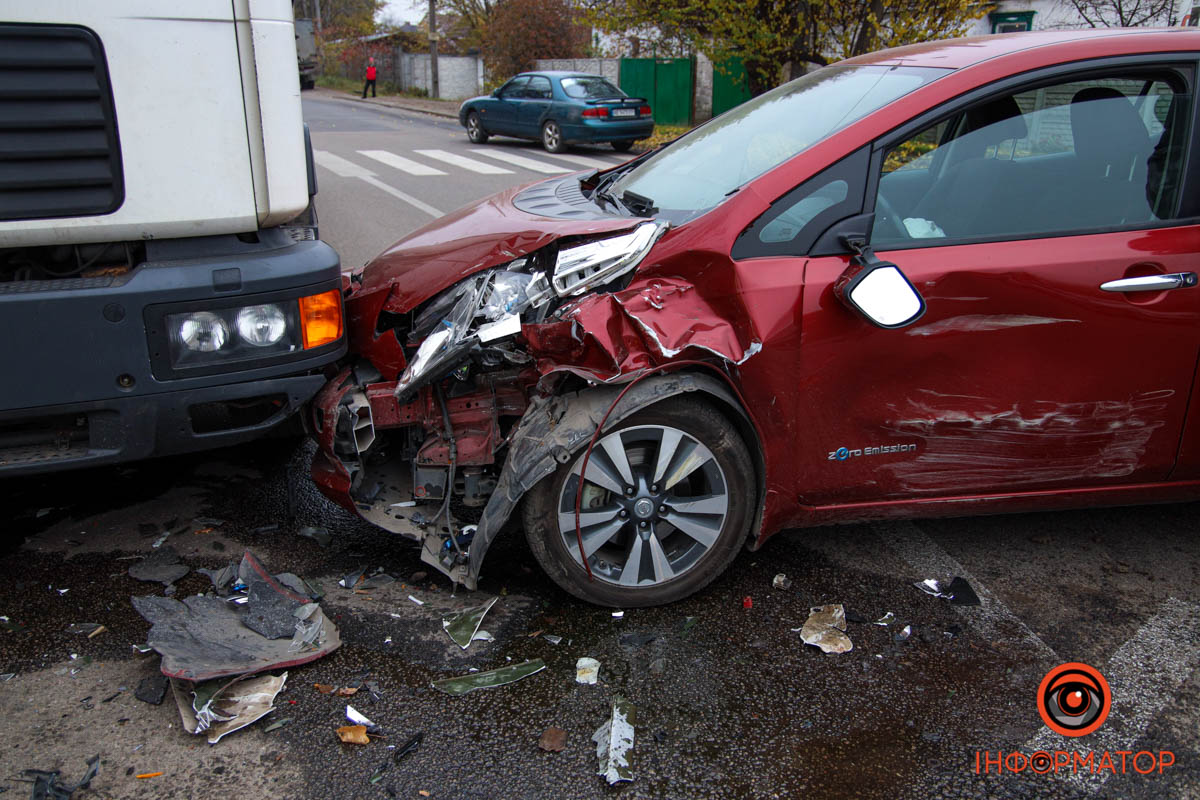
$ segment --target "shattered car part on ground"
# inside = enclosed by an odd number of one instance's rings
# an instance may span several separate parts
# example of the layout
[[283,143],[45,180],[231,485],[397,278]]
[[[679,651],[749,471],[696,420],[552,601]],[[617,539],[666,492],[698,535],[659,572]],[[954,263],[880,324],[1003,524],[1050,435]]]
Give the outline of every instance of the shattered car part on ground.
[[969,583],[964,578],[956,576],[947,584],[931,578],[912,584],[917,588],[929,595],[943,599],[949,600],[952,605],[980,605],[981,601]]
[[33,769],[22,770],[22,776],[26,779],[30,780],[32,784],[30,796],[31,800],[71,800],[72,795],[78,790],[88,788],[92,780],[98,775],[100,766],[100,757],[97,755],[87,759],[87,769],[81,779],[73,785],[63,785],[59,780],[61,774],[60,770],[48,771]]
[[818,647],[825,653],[845,653],[853,649],[853,645],[846,633],[846,617],[844,608],[840,603],[811,608],[809,617],[799,630],[803,643]]
[[482,605],[465,609],[450,615],[443,619],[442,626],[454,643],[464,650],[483,633],[487,638],[483,641],[491,641],[491,635],[479,630],[485,615],[495,605],[499,598],[497,597]]
[[488,671],[472,673],[457,677],[438,680],[432,683],[433,688],[454,696],[459,696],[478,689],[492,688],[509,684],[527,677],[545,669],[545,662],[541,659],[534,659]]
[[285,671],[282,675],[230,680],[220,679],[198,684],[172,679],[171,686],[181,717],[184,729],[193,734],[206,733],[209,744],[216,744],[222,737],[248,726],[274,710],[274,699],[284,687],[288,675]]
[[300,580],[286,573],[273,577],[256,557],[247,550],[239,566],[239,579],[247,584],[246,602],[240,605],[212,595],[194,595],[180,601],[172,598],[153,596],[132,598],[133,606],[152,626],[147,637],[147,644],[162,655],[162,673],[170,677],[191,681],[201,681],[289,667],[310,662],[330,653],[341,644],[337,629],[308,594],[300,594],[284,585],[283,580],[294,584]]
[[592,739],[596,742],[599,767],[597,774],[605,778],[610,785],[625,781],[632,781],[634,777],[631,764],[631,754],[634,744],[634,729],[633,706],[625,698],[618,696],[613,700],[610,718],[593,734]]

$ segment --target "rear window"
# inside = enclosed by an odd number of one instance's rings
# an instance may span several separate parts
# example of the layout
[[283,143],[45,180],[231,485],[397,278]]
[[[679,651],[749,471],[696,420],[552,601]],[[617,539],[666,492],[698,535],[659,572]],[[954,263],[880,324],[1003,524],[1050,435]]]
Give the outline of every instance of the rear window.
[[622,98],[626,96],[622,91],[607,80],[600,77],[573,77],[561,79],[561,85],[567,97],[586,99],[615,98]]

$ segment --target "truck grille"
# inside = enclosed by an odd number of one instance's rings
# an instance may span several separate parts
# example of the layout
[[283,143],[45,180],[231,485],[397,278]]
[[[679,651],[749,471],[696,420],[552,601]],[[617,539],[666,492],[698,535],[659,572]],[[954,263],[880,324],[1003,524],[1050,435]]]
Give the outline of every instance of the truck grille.
[[124,199],[120,152],[113,102],[103,50],[95,34],[85,28],[62,26],[0,24],[0,220],[10,220],[106,214],[118,209]]

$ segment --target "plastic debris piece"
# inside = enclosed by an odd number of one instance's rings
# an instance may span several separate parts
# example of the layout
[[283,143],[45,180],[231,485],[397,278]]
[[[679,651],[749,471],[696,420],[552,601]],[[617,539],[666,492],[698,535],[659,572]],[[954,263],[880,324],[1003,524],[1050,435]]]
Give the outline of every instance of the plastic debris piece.
[[894,638],[896,642],[901,642],[906,640],[910,637],[912,630],[910,625],[906,625],[902,630],[895,634]]
[[408,597],[409,600],[418,605],[421,606],[425,605],[425,601],[423,601],[410,594]]
[[170,682],[166,676],[159,674],[142,679],[135,691],[135,697],[144,702],[155,705],[161,705]]
[[743,609],[753,609],[753,600],[751,596],[746,596],[743,600]]
[[290,653],[310,652],[320,648],[324,641],[324,617],[316,603],[309,603],[296,609],[293,613],[295,620],[294,634],[288,649]]
[[523,662],[488,671],[474,673],[457,677],[439,680],[432,683],[433,688],[455,696],[460,696],[477,689],[492,688],[513,683],[545,669],[545,663],[541,658]]
[[137,580],[149,582],[161,582],[164,586],[168,586],[190,573],[190,568],[180,563],[178,555],[173,548],[166,546],[140,561],[133,564],[128,568],[128,574]]
[[791,588],[792,584],[792,580],[787,577],[785,573],[779,573],[774,578],[772,582],[773,588],[783,590]]
[[686,636],[697,623],[698,622],[698,618],[694,616],[686,616],[680,632]]
[[352,725],[337,728],[336,732],[339,739],[342,743],[347,743],[363,745],[369,744],[370,740],[367,734],[367,728],[362,725]]
[[[273,704],[276,697],[286,684],[287,672],[277,677],[268,675],[244,679],[240,678],[216,680],[190,686],[190,691],[185,681],[173,680],[171,685],[185,730],[194,734],[207,733],[208,744],[215,744],[225,736],[246,727],[274,710]],[[189,702],[187,698],[189,690],[193,699]]]
[[840,604],[831,604],[810,609],[810,615],[800,630],[801,637],[804,643],[818,647],[825,653],[844,653],[853,649],[852,642],[845,633],[846,623],[844,607]]
[[397,763],[403,758],[409,754],[417,750],[423,740],[423,732],[417,732],[396,749],[393,755],[393,761]]
[[75,634],[89,634],[102,627],[99,623],[86,622],[84,623],[73,623],[67,627],[67,632]]
[[154,772],[137,774],[135,777],[138,779],[149,779],[159,777],[166,773],[162,771],[158,771]]
[[658,634],[648,633],[634,633],[624,633],[619,636],[619,643],[621,646],[637,648],[643,646],[652,642],[658,638]]
[[544,639],[553,645],[558,645],[563,641],[563,637],[556,635],[549,634],[545,634],[543,637]]
[[385,573],[381,573],[372,576],[364,580],[357,585],[355,589],[360,591],[377,589],[395,582],[395,578]]
[[0,682],[7,682],[11,680],[16,677],[16,673],[4,673],[0,675]]
[[358,688],[354,687],[342,687],[337,689],[334,693],[336,696],[343,697],[350,697],[354,695],[358,692]]
[[419,796],[424,797],[430,797],[431,793],[427,790],[419,790],[418,792]]
[[146,644],[134,644],[130,646],[134,651],[140,655],[148,655],[149,653],[154,652],[153,648]]
[[443,628],[455,644],[466,651],[481,625],[483,618],[500,598],[493,598],[484,604],[467,608],[445,617],[442,622]]
[[317,683],[313,685],[317,691],[323,694],[329,694],[333,692],[335,688],[334,686],[326,684],[321,684]]
[[598,660],[588,657],[582,657],[577,660],[576,669],[576,683],[589,684],[597,684],[600,665]]
[[597,774],[605,778],[611,786],[619,782],[634,780],[630,760],[630,753],[634,744],[633,707],[625,698],[618,696],[613,701],[611,716],[593,735],[592,739],[596,742],[599,767]]
[[620,619],[624,617],[624,611],[613,611],[611,615],[613,618]]
[[364,715],[359,712],[351,705],[347,705],[346,710],[346,715],[348,720],[356,724],[371,728],[375,727],[375,723],[370,720]]
[[548,728],[542,733],[538,743],[539,748],[548,752],[562,752],[566,745],[567,731],[561,728],[552,726]]
[[92,639],[108,630],[106,626],[102,625],[97,626],[93,631],[87,634],[87,639]]
[[286,718],[279,719],[273,722],[269,725],[262,729],[264,733],[270,733],[283,727],[294,719],[290,717],[284,717]]
[[472,641],[476,641],[491,642],[495,641],[494,636],[485,630],[479,630],[472,637]]
[[297,531],[297,536],[313,539],[320,547],[326,547],[332,542],[332,535],[325,527],[304,526]]
[[872,624],[880,626],[887,626],[894,622],[896,618],[893,612],[889,611],[879,619],[873,622]]
[[912,584],[917,588],[932,596],[948,600],[954,605],[981,605],[980,599],[968,582],[963,578],[956,576],[948,584],[931,578]]
[[279,617],[280,624],[286,619],[288,639],[267,639],[243,623],[246,616],[263,607],[254,601],[240,606],[212,596],[189,596],[182,601],[156,596],[131,598],[135,609],[152,624],[147,643],[163,656],[161,671],[171,677],[194,681],[266,671],[310,662],[336,649],[341,644],[337,629],[315,604],[305,623],[317,629],[305,628],[309,636],[302,650],[292,649],[298,624],[293,611],[308,604],[309,598],[295,593],[280,584],[248,550],[239,566],[240,581],[260,585],[254,592],[261,599],[271,591],[284,595],[277,609],[269,603],[266,607],[275,622],[274,614],[286,608],[291,610]]
[[86,760],[87,769],[84,775],[78,783],[68,786],[59,782],[61,770],[48,771],[29,769],[23,770],[22,776],[33,783],[30,796],[31,800],[70,800],[72,794],[80,789],[86,789],[99,772],[99,754]]

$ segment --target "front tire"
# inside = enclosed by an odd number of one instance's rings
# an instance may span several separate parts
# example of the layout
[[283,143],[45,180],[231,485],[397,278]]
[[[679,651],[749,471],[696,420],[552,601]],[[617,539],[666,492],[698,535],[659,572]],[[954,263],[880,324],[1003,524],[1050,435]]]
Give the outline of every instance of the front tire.
[[733,560],[749,533],[758,495],[754,468],[747,446],[733,424],[712,406],[687,396],[669,399],[629,416],[598,440],[589,459],[580,518],[585,553],[594,578],[590,582],[581,559],[574,527],[574,510],[584,449],[527,493],[523,511],[525,532],[534,556],[549,577],[568,593],[589,602],[612,607],[641,607],[667,604],[695,593],[719,576]]
[[475,144],[483,144],[487,142],[490,135],[483,127],[477,112],[472,111],[468,114],[466,127],[469,140]]
[[542,127],[542,143],[545,150],[551,153],[563,153],[567,148],[559,124],[553,120],[547,120]]

